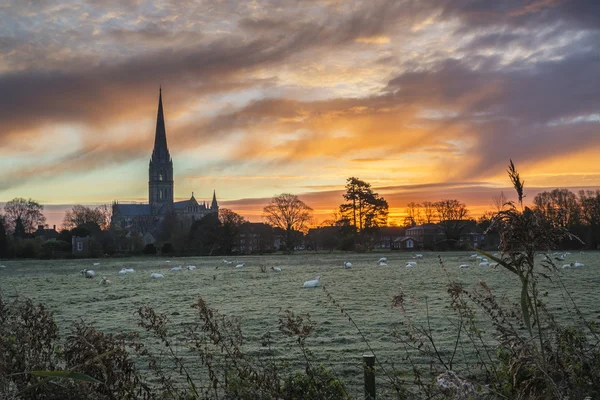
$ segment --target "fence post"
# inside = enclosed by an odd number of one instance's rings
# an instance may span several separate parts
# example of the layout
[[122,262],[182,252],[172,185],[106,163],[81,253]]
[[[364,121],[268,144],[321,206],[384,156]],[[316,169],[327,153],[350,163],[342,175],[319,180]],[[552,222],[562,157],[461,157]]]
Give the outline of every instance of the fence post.
[[375,355],[371,354],[364,354],[363,357],[364,381],[365,395],[365,400],[376,400],[375,375]]

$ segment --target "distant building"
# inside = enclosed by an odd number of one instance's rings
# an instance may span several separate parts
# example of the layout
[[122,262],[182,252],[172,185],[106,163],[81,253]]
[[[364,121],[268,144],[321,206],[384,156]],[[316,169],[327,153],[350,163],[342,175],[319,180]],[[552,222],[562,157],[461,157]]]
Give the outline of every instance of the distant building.
[[72,254],[79,257],[90,257],[90,236],[80,237],[76,236],[72,236]]
[[55,226],[54,224],[52,229],[47,228],[43,225],[38,225],[38,228],[33,234],[34,237],[40,237],[43,241],[52,240],[56,240],[56,239],[59,235],[59,234],[56,230],[56,224]]
[[379,249],[392,249],[394,241],[400,238],[404,237],[405,229],[404,227],[399,227],[385,226],[378,229],[376,233],[374,248]]
[[399,237],[394,240],[392,244],[392,250],[412,250],[423,247],[413,238],[409,237]]
[[422,224],[424,225],[419,225],[406,229],[405,234],[406,236],[414,239],[416,243],[418,243],[420,248],[430,249],[434,249],[439,243],[445,239],[444,233],[441,227],[437,224]]
[[214,190],[211,204],[198,202],[192,192],[191,199],[174,202],[173,162],[168,149],[162,101],[162,91],[159,91],[159,97],[157,121],[153,151],[149,164],[149,204],[140,203],[136,204],[129,204],[114,202],[112,208],[111,226],[127,230],[132,230],[144,235],[144,241],[153,240],[157,235],[160,223],[169,213],[174,213],[177,219],[187,226],[209,214],[218,213],[219,208]]

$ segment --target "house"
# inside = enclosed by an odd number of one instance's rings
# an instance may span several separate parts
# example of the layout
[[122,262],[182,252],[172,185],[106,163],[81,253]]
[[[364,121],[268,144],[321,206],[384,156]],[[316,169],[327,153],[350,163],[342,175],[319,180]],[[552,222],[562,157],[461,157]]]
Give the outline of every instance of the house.
[[405,231],[405,227],[396,227],[386,226],[378,229],[375,235],[375,239],[374,247],[377,249],[393,249],[393,243],[398,239],[404,237]]
[[444,241],[445,237],[443,229],[437,224],[428,223],[430,224],[425,224],[419,225],[406,229],[405,234],[408,237],[413,238],[415,242],[419,244],[419,248],[434,249],[438,246],[440,242]]
[[78,257],[90,257],[90,236],[81,237],[77,236],[72,236],[72,254]]
[[402,237],[397,238],[393,241],[391,249],[394,250],[412,250],[423,247],[413,238],[404,236]]
[[247,222],[241,225],[237,243],[233,251],[241,254],[266,253],[277,251],[280,245],[280,238],[275,234],[274,230],[270,225],[262,223],[255,223]]
[[42,241],[52,240],[56,240],[58,238],[59,234],[56,230],[56,225],[53,225],[53,228],[51,229],[46,228],[44,225],[38,225],[38,229],[32,234],[34,235],[32,236],[41,238]]

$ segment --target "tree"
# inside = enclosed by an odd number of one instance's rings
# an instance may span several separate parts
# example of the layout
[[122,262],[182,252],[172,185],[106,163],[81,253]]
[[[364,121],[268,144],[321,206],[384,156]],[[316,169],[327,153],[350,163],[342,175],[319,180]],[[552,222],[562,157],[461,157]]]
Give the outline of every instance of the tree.
[[407,214],[404,220],[404,227],[411,227],[416,225],[420,223],[422,219],[421,204],[415,203],[416,202],[411,202],[407,204],[406,213]]
[[428,224],[434,223],[436,219],[436,210],[435,203],[428,201],[426,201],[421,204],[423,209],[423,218],[422,222]]
[[589,190],[586,191],[582,190],[579,193],[579,201],[581,209],[581,220],[587,225],[586,240],[589,248],[596,249],[600,247],[600,190],[593,191]]
[[221,222],[216,214],[209,214],[201,219],[194,222],[190,229],[188,244],[189,248],[195,253],[203,255],[212,255],[218,252],[220,245],[220,241],[222,230]]
[[503,192],[501,192],[500,195],[496,196],[492,196],[492,203],[496,212],[499,212],[503,210],[506,206],[508,202],[507,198]]
[[464,203],[454,199],[446,199],[434,203],[437,217],[439,220],[440,225],[445,234],[447,240],[450,247],[453,247],[459,240],[462,233],[469,221],[466,219],[469,212]]
[[541,213],[547,219],[552,221],[556,226],[564,228],[571,229],[580,222],[580,206],[577,200],[577,196],[572,192],[567,189],[560,189],[556,188],[550,192],[545,191],[535,196],[534,201],[534,210]]
[[6,230],[6,224],[5,219],[3,215],[0,215],[0,258],[4,258],[8,256],[8,242]]
[[218,213],[219,220],[221,223],[221,251],[225,254],[230,254],[235,246],[242,226],[246,221],[243,217],[229,209],[221,208]]
[[44,224],[46,220],[45,216],[43,214],[43,206],[32,199],[16,198],[8,202],[4,206],[6,222],[10,231],[14,231],[17,219],[20,219],[24,229],[25,233],[30,233],[36,230],[38,225]]
[[25,228],[21,218],[17,217],[15,224],[15,226],[13,236],[16,238],[24,239],[26,235]]
[[112,213],[108,205],[103,205],[93,208],[81,205],[74,205],[72,209],[66,211],[63,221],[63,229],[69,229],[69,230],[86,223],[95,223],[103,230],[107,229],[110,225],[110,217]]
[[307,205],[302,201],[296,195],[284,193],[273,198],[268,205],[263,208],[263,218],[269,225],[283,229],[285,233],[284,241],[286,250],[292,252],[296,244],[296,240],[297,236],[294,232],[306,232],[309,224],[312,219],[312,208]]
[[340,212],[342,219],[348,220],[355,229],[359,233],[366,229],[378,228],[386,225],[388,214],[388,203],[378,194],[373,192],[370,184],[354,177],[347,178],[346,192],[343,196],[347,203],[340,205]]

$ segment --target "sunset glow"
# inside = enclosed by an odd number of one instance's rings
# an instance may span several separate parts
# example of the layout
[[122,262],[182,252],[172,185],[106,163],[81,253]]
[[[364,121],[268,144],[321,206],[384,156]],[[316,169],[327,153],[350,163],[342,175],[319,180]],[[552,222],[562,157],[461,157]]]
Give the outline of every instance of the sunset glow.
[[525,181],[528,202],[537,192],[557,187],[600,188],[600,18],[600,2],[591,0],[510,0],[505,2],[424,0],[200,1],[45,1],[38,3],[9,0],[2,9],[0,68],[0,203],[16,197],[32,198],[44,204],[48,224],[60,225],[65,211],[74,204],[107,204],[115,200],[148,202],[148,163],[153,147],[159,84],[162,88],[168,143],[174,166],[176,199],[188,199],[193,191],[198,200],[210,200],[215,189],[221,207],[229,208],[254,221],[260,221],[262,209],[273,195],[293,192],[315,210],[317,223],[330,218],[341,202],[346,178],[355,176],[370,183],[390,204],[390,224],[402,223],[406,203],[454,198],[467,204],[474,218],[493,206],[491,198],[503,191],[510,199],[513,193],[504,170],[512,158]]

